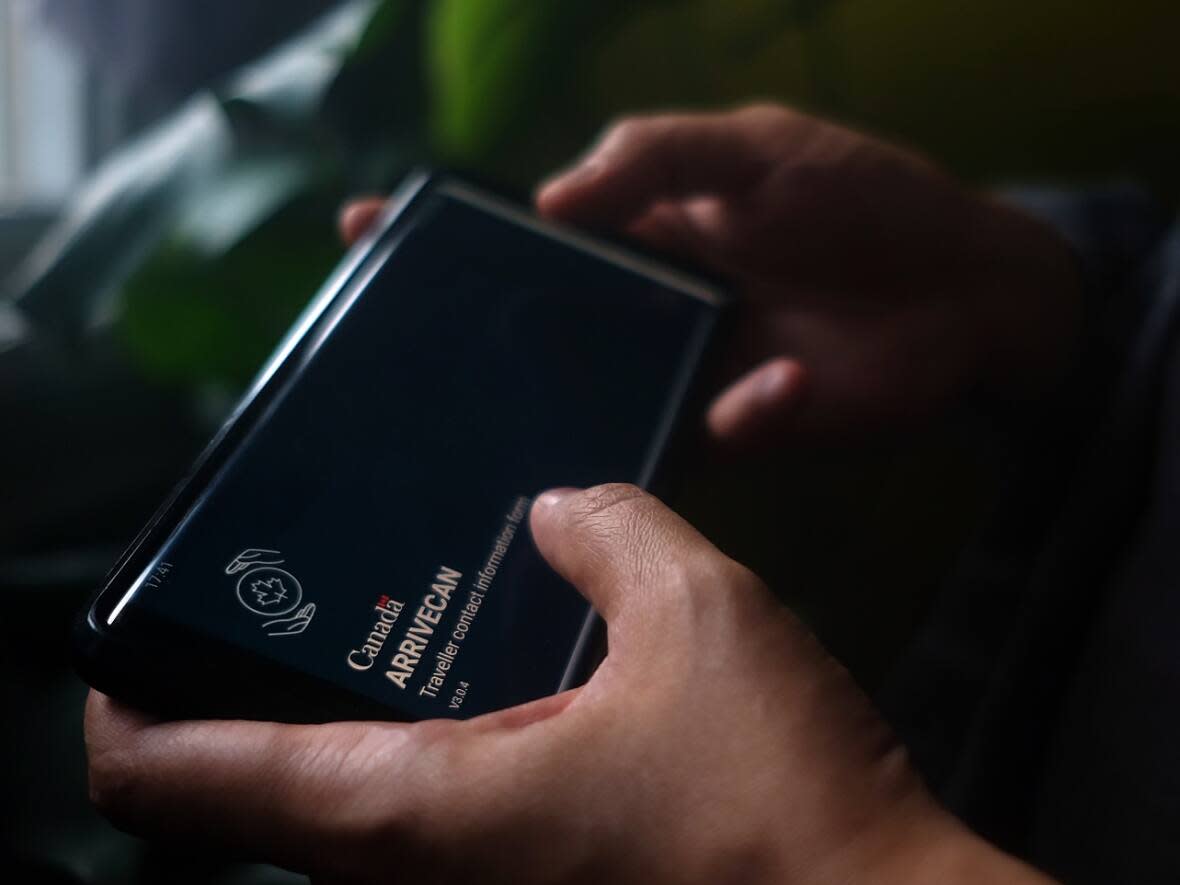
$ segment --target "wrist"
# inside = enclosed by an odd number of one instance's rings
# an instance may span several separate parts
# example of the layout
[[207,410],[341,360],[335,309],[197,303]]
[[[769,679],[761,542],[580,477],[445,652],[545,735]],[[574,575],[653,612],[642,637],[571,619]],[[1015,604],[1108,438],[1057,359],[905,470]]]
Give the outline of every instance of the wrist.
[[1030,866],[993,846],[940,806],[925,788],[915,780],[908,788],[897,792],[891,802],[878,806],[842,844],[830,846],[805,875],[797,868],[779,876],[775,882],[805,882],[809,885],[843,885],[848,882],[870,885],[1052,885],[1052,880]]
[[1006,854],[977,835],[946,811],[934,806],[915,820],[909,821],[879,858],[877,866],[859,881],[878,883],[882,885],[994,885],[999,882],[1008,885],[1050,885],[1051,880],[1030,866]]

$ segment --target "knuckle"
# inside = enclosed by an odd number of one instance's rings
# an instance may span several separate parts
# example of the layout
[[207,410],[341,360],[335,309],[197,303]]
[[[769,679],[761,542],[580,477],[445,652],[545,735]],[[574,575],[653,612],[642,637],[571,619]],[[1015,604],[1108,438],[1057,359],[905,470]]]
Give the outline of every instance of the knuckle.
[[699,571],[682,558],[676,558],[664,563],[660,569],[659,580],[663,592],[658,595],[672,605],[681,605],[695,597],[703,580]]
[[676,594],[689,603],[698,614],[713,617],[724,615],[735,618],[750,610],[751,604],[765,599],[769,592],[763,581],[748,568],[716,551],[680,562],[670,575]]
[[634,485],[623,483],[611,483],[590,488],[580,494],[571,509],[571,515],[574,521],[590,526],[601,526],[618,521],[625,521],[628,515],[640,510],[650,498],[648,494]]
[[758,117],[779,117],[790,113],[787,107],[778,103],[767,100],[755,100],[740,105],[735,112],[737,116]]
[[613,150],[631,148],[647,139],[655,123],[655,119],[651,116],[634,114],[621,117],[610,124],[602,141],[602,149]]
[[800,113],[784,105],[769,101],[756,101],[742,105],[733,113],[737,119],[753,123],[768,125],[783,125],[799,119]]

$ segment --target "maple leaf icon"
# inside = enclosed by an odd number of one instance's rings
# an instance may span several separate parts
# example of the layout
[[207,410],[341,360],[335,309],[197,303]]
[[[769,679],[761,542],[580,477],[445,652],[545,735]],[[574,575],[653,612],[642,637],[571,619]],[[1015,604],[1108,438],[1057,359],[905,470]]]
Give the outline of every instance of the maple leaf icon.
[[253,581],[250,588],[256,599],[257,603],[261,608],[278,606],[287,598],[288,592],[280,577],[275,576]]

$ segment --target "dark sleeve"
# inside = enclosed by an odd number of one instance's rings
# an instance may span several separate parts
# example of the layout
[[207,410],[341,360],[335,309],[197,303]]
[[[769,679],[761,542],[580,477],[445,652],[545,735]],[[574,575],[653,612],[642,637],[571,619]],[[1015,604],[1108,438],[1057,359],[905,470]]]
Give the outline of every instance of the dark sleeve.
[[1073,381],[1084,381],[1084,365],[1099,362],[1104,375],[1123,360],[1157,299],[1155,283],[1142,279],[1167,237],[1174,220],[1171,212],[1141,189],[1129,185],[1085,192],[1025,189],[1005,192],[1004,200],[1053,227],[1072,248],[1081,269],[1086,301],[1087,344],[1083,354],[1083,369]]
[[[1010,686],[996,684],[1020,678],[1004,662],[1018,634],[1030,630],[1031,598],[1045,592],[1039,572],[1080,483],[1079,477],[1118,398],[1129,361],[1138,350],[1159,350],[1162,344],[1142,341],[1161,290],[1151,269],[1168,234],[1170,216],[1142,192],[1129,187],[1086,193],[1028,190],[1007,193],[1006,199],[1056,228],[1074,249],[1085,283],[1088,338],[1077,368],[1062,388],[1035,406],[1027,416],[991,436],[997,478],[994,503],[934,603],[926,621],[879,694],[878,701],[931,786],[959,813],[968,817],[978,803],[967,757],[977,752],[982,730],[1001,727],[988,720]],[[1046,721],[1026,722],[1031,742]]]

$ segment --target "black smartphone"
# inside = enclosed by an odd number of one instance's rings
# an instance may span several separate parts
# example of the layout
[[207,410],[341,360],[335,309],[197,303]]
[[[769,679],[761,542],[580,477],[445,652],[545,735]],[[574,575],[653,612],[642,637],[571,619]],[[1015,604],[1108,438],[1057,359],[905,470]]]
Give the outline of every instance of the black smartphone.
[[527,519],[532,497],[545,488],[622,481],[652,488],[668,459],[726,301],[716,285],[615,245],[541,220],[527,210],[451,175],[415,173],[398,189],[376,229],[356,246],[296,323],[189,475],[125,553],[77,621],[74,645],[78,670],[91,685],[130,704],[167,716],[319,721],[360,718],[465,718],[551,694],[584,680],[601,650],[599,625],[587,602],[547,566],[532,543]]

